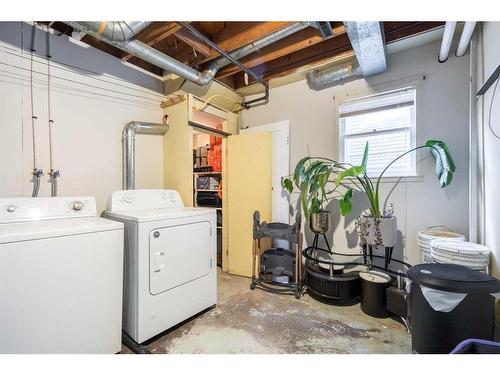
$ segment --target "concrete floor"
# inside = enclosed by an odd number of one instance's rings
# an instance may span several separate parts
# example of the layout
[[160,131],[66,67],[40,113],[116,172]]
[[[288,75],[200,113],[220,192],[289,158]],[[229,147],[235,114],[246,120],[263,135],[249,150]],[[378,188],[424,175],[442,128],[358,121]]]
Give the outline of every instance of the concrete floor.
[[[321,303],[306,295],[299,300],[292,295],[281,295],[269,293],[258,289],[253,291],[249,289],[250,279],[227,274],[218,270],[218,303],[216,307],[164,335],[147,346],[152,353],[255,353],[259,354],[282,353],[411,353],[410,335],[406,333],[403,325],[392,319],[376,319],[364,314],[360,309],[359,304],[352,306],[334,306]],[[124,348],[124,353],[130,352]]]

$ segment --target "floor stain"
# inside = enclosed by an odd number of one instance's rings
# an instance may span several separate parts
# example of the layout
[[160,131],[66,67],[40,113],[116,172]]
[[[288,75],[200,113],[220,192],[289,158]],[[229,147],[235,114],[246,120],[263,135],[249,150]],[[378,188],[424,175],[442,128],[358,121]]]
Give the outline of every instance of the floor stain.
[[364,314],[357,305],[351,306],[336,306],[324,304],[305,294],[299,301],[292,295],[280,295],[258,290],[249,290],[250,280],[247,278],[229,275],[218,270],[218,302],[215,308],[189,321],[178,328],[170,331],[149,344],[148,349],[154,353],[345,353],[411,353],[410,337],[400,323],[391,319],[377,319]]

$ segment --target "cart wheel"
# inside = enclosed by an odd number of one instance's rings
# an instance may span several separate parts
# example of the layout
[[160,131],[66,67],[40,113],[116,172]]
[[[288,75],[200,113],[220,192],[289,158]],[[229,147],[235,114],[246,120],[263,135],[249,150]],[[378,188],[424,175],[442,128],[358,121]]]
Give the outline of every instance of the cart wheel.
[[255,290],[256,286],[255,282],[252,281],[250,285],[250,289],[253,290]]
[[301,292],[299,291],[295,291],[295,297],[296,299],[300,299],[301,297]]

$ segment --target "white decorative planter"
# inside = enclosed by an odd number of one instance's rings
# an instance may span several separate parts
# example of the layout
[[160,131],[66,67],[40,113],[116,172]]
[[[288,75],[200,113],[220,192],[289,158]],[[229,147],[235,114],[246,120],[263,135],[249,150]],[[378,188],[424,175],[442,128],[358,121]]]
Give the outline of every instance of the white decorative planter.
[[396,244],[397,238],[397,220],[395,216],[389,218],[385,218],[375,219],[374,217],[367,217],[363,216],[359,218],[359,222],[361,226],[366,226],[366,244],[372,246],[377,245],[377,239],[376,230],[377,232],[376,223],[377,219],[379,223],[380,232],[382,243],[378,245],[381,245],[385,247],[392,247]]

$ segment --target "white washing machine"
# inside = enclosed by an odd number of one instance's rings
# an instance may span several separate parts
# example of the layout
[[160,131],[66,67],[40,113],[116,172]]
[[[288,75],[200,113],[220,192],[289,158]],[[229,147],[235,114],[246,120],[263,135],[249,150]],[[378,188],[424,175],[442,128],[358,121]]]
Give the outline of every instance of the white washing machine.
[[141,343],[198,313],[216,304],[216,281],[216,209],[185,207],[177,191],[169,190],[127,190],[113,193],[105,217],[125,223],[125,267],[123,328],[136,342]]
[[56,197],[52,198],[0,198],[0,353],[115,353],[121,351],[121,334],[123,271],[123,224],[97,216],[96,206],[94,197]]

